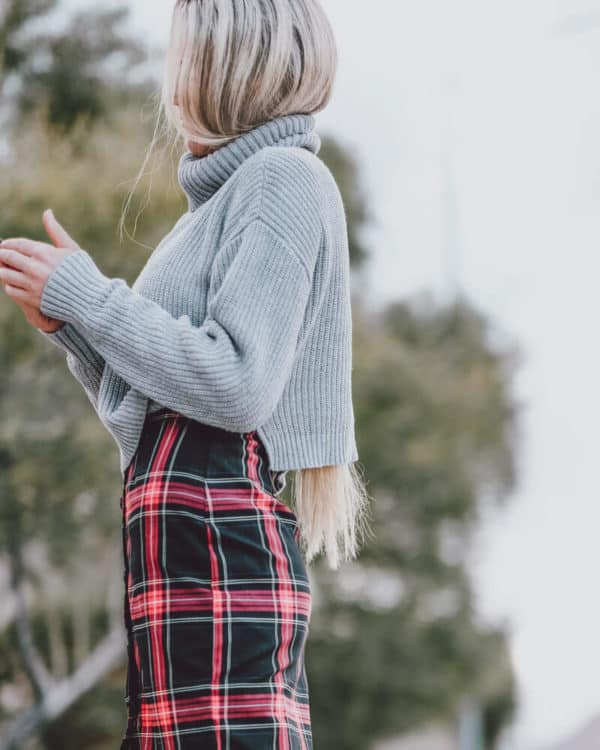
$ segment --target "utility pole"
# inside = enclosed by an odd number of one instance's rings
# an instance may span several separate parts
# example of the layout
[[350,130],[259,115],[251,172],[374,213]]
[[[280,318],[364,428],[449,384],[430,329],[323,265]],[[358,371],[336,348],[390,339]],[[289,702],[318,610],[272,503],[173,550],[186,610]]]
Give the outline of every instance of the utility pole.
[[440,162],[441,180],[441,205],[442,250],[444,265],[444,274],[446,281],[446,287],[451,298],[455,299],[458,295],[460,288],[460,248],[457,189],[455,177],[455,166],[453,162],[452,147],[450,141],[452,134],[447,132],[443,135],[442,150]]
[[459,294],[461,286],[460,254],[461,244],[460,219],[458,193],[456,182],[456,169],[454,161],[454,134],[455,130],[454,115],[454,94],[458,87],[456,75],[448,81],[447,116],[441,136],[440,170],[441,182],[441,244],[446,285],[450,297],[455,300]]
[[461,704],[458,728],[458,733],[457,744],[458,750],[484,750],[484,744],[482,712],[481,707],[477,701],[470,697],[466,697]]

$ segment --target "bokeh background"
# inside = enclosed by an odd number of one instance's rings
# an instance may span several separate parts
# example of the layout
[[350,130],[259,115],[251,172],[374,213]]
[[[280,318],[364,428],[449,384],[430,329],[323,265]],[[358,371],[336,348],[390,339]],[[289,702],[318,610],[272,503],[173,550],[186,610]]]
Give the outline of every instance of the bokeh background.
[[[600,363],[597,341],[600,215],[600,4],[599,0],[372,1],[322,0],[337,33],[340,61],[334,99],[316,121],[323,143],[320,154],[337,178],[348,214],[354,303],[354,395],[359,453],[372,497],[373,536],[357,560],[334,573],[318,561],[311,570],[315,604],[306,661],[317,750],[596,750],[600,745],[600,696],[597,679],[600,651],[598,438]],[[117,450],[58,351],[26,323],[19,308],[1,293],[0,309],[0,750],[115,750],[125,727],[125,654]],[[0,4],[0,236],[30,236],[47,242],[40,215],[48,207],[107,274],[133,282],[148,255],[187,206],[175,175],[178,154],[158,148],[134,199],[123,242],[117,231],[118,219],[151,137],[172,4],[145,0],[96,4],[88,0],[3,0]]]

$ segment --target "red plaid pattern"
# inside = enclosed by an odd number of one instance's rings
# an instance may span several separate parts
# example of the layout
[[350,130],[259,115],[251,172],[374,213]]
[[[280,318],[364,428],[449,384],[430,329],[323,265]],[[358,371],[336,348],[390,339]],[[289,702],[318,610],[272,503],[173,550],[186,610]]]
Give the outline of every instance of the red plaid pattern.
[[125,591],[125,621],[128,638],[128,663],[126,697],[128,725],[120,750],[250,750],[312,750],[308,686],[303,660],[312,604],[308,572],[299,545],[299,530],[296,515],[277,496],[286,481],[284,473],[270,470],[266,450],[255,432],[235,433],[200,423],[167,408],[147,414],[137,451],[127,468],[121,497]]

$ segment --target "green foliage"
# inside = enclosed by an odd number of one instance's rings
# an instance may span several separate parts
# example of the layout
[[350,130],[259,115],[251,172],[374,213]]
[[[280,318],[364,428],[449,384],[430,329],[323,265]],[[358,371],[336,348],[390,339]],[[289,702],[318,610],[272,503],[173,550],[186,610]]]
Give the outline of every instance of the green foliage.
[[125,717],[124,687],[126,674],[123,668],[115,671],[92,692],[86,694],[64,714],[60,719],[44,729],[41,735],[44,750],[114,750],[119,747],[119,741],[125,730]]
[[[121,488],[116,444],[99,421],[87,397],[66,366],[64,354],[28,325],[20,309],[3,292],[0,297],[0,556],[6,569],[10,552],[24,558],[23,584],[33,640],[44,667],[59,679],[67,675],[107,633],[109,616],[122,620],[122,574],[119,500]],[[36,109],[24,110],[14,120],[21,123],[11,131],[10,147],[3,159],[0,194],[3,207],[1,237],[24,236],[49,242],[41,221],[43,209],[50,207],[80,245],[89,251],[104,272],[132,282],[159,239],[167,232],[186,205],[172,173],[176,157],[151,164],[151,174],[142,178],[137,195],[148,189],[153,178],[159,186],[152,191],[162,210],[140,213],[134,239],[119,239],[117,228],[125,199],[140,168],[154,123],[140,117],[140,107],[153,91],[134,88],[118,109],[110,104],[110,117],[94,118],[84,106],[69,124],[68,138],[56,124],[48,98],[41,97]],[[109,737],[106,747],[125,729],[124,672],[122,667],[117,692],[101,684],[46,731],[45,746],[67,747],[62,734],[71,735],[75,746],[91,747],[90,734]],[[33,698],[19,651],[13,598],[3,595],[9,601],[0,635],[1,683],[10,682],[24,709]],[[34,5],[28,5],[19,18],[7,17],[14,28],[21,28]],[[15,74],[27,78],[27,66],[7,55]],[[134,201],[126,230],[127,235],[143,204]],[[5,25],[3,49],[15,49],[21,41],[7,42]],[[85,75],[85,68],[72,67],[72,76]],[[99,720],[102,714],[113,716],[113,723]]]
[[359,269],[365,265],[370,253],[368,248],[361,237],[361,230],[365,225],[374,223],[375,216],[371,209],[364,190],[358,163],[351,155],[348,149],[344,147],[336,140],[335,136],[323,136],[319,156],[328,166],[334,175],[342,196],[347,224],[350,264],[353,269]]
[[[518,353],[499,338],[499,331],[464,299],[442,308],[425,296],[369,312],[354,300],[354,397],[359,452],[373,500],[374,539],[363,548],[359,560],[334,573],[318,563],[312,568],[314,605],[307,656],[315,745],[322,750],[365,750],[376,740],[439,719],[453,722],[462,694],[476,695],[484,704],[486,736],[489,749],[514,710],[515,690],[504,628],[479,623],[469,576],[469,545],[486,503],[503,503],[515,487],[518,411],[510,390]],[[154,123],[139,116],[154,89],[131,81],[125,73],[141,61],[139,45],[120,30],[124,10],[96,11],[74,17],[64,32],[35,31],[31,22],[58,8],[55,0],[9,0],[0,31],[0,75],[18,81],[14,117],[0,179],[1,236],[27,236],[47,241],[41,222],[42,210],[51,206],[59,220],[106,274],[132,282],[153,248],[187,207],[175,177],[177,154],[153,163],[135,195],[153,188],[132,210],[134,239],[119,240],[117,228],[124,201],[143,160]],[[0,293],[0,556],[16,544],[24,552],[33,636],[45,664],[59,674],[70,667],[107,630],[112,581],[120,592],[119,478],[116,447],[65,364],[63,354],[27,325],[19,308]],[[125,726],[123,667],[82,698],[37,738],[45,748],[107,750],[118,742]],[[321,154],[339,183],[347,213],[352,269],[362,268],[370,252],[360,235],[371,215],[354,159],[332,138],[324,138]],[[15,622],[8,619],[0,636],[0,682],[26,689],[23,665],[16,650]]]
[[413,729],[433,719],[455,719],[462,695],[475,693],[485,706],[487,739],[491,744],[514,709],[514,686],[502,631],[479,624],[468,574],[469,541],[485,502],[502,502],[515,485],[514,455],[518,407],[511,395],[511,379],[519,354],[512,347],[491,346],[493,327],[463,299],[439,309],[427,298],[393,304],[371,315],[355,304],[355,353],[354,392],[360,458],[365,467],[373,500],[374,539],[363,548],[360,559],[334,574],[321,565],[314,576],[320,604],[315,610],[307,662],[317,746],[361,750],[375,739]]
[[[93,7],[72,14],[65,28],[57,28],[57,10],[61,10],[57,0],[6,0],[7,7],[0,19],[0,94],[9,80],[16,93],[13,119],[17,133],[29,116],[41,106],[46,110],[48,124],[64,133],[68,133],[82,114],[93,120],[109,117],[115,100],[125,92],[130,99],[134,94],[143,95],[149,84],[149,80],[134,81],[132,76],[145,61],[146,53],[143,44],[123,31],[130,9],[125,5],[105,9]],[[47,23],[39,24],[42,17]]]

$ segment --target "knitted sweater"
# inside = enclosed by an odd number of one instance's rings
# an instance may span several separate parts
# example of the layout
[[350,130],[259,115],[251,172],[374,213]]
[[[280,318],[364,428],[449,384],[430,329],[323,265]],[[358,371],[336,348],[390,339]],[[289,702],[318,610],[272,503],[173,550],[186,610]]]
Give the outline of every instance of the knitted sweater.
[[201,422],[239,433],[255,430],[264,443],[273,471],[353,462],[357,460],[351,387],[352,336],[347,229],[343,202],[332,173],[317,155],[321,145],[313,115],[292,114],[266,121],[203,157],[184,152],[178,165],[178,181],[188,200],[188,209],[153,250],[131,288],[123,279],[104,276],[86,249],[79,249],[63,258],[51,273],[42,292],[41,312],[66,323],[54,333],[40,333],[66,352],[68,368],[81,383],[101,420],[118,444],[123,476],[135,452],[147,412],[165,406]]

